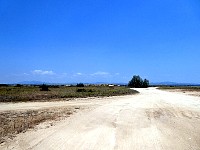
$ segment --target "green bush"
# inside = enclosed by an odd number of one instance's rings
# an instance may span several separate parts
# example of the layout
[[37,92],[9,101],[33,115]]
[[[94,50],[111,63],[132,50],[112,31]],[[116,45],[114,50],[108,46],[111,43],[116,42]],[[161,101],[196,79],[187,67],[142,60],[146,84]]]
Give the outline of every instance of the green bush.
[[77,89],[77,92],[86,92],[86,89]]
[[49,91],[48,86],[44,84],[39,87],[41,88],[40,91]]
[[15,87],[21,87],[24,86],[20,84],[16,84]]

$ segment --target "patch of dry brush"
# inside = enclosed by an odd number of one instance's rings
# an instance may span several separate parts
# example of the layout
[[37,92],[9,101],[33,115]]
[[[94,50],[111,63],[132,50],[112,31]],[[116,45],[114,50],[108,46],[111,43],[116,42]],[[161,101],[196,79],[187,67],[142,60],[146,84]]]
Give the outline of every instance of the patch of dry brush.
[[1,112],[0,115],[0,143],[4,142],[6,137],[12,138],[15,134],[17,134],[21,132],[25,132],[27,129],[32,128],[42,122],[49,120],[59,120],[63,118],[64,117],[68,117],[78,109],[80,108],[72,107],[70,108],[58,108],[38,110],[34,110],[18,111],[13,111]]

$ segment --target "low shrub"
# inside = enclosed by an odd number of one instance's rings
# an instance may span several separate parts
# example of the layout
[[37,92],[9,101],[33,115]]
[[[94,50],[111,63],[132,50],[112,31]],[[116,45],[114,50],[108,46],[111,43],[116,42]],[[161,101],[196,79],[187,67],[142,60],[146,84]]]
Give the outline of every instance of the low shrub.
[[48,86],[44,84],[40,86],[41,89],[39,90],[44,91],[49,91]]
[[87,92],[87,90],[85,89],[77,89],[77,92]]
[[83,83],[79,83],[75,86],[80,87],[84,87],[84,84]]

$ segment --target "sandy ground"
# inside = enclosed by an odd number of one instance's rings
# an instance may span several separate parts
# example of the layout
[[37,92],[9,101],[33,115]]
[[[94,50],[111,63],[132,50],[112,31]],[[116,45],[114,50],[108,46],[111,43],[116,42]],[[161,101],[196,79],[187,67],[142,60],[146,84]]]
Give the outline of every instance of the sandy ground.
[[95,98],[91,97],[89,98],[81,98],[73,99],[69,101],[66,100],[60,101],[57,100],[48,102],[31,102],[13,103],[0,103],[0,112],[8,111],[12,111],[29,110],[27,109],[33,110],[44,109],[53,107],[54,108],[74,106],[84,106],[97,105],[102,103],[102,100],[112,99],[112,97],[102,98]]
[[[138,150],[200,150],[200,97],[191,96],[180,93],[164,91],[158,90],[154,88],[150,88],[146,89],[136,89],[141,93],[133,96],[124,96],[101,99],[90,99],[84,102],[77,102],[82,104],[90,104],[95,103],[95,108],[85,111],[81,111],[70,117],[65,120],[61,121],[54,126],[47,128],[41,128],[37,130],[31,130],[24,133],[18,134],[16,138],[1,145],[0,149],[13,149],[18,150],[23,149],[23,150],[27,149],[42,150],[40,149],[69,150],[129,150],[131,149]],[[28,103],[20,104],[5,104],[1,107],[1,111],[5,111],[6,109],[27,109],[41,107],[52,107],[59,102],[54,103],[35,103],[34,107],[31,105],[27,107]],[[75,102],[62,102],[65,106],[68,103],[79,105]]]
[[181,93],[185,95],[196,96],[200,97],[200,91],[196,90],[192,90],[182,89],[164,89],[162,90],[172,92]]

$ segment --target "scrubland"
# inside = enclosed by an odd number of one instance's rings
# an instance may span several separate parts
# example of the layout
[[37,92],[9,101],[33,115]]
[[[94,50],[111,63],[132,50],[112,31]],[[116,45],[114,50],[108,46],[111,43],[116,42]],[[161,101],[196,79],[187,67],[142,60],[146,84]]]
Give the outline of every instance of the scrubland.
[[136,91],[128,89],[130,88],[116,86],[112,87],[106,86],[94,86],[78,87],[72,86],[74,87],[58,86],[51,86],[49,87],[49,91],[41,91],[41,89],[37,86],[22,86],[18,87],[14,86],[1,86],[0,89],[0,102],[18,102],[39,101],[49,101],[57,99],[58,100],[62,100],[65,98],[78,98],[93,97],[110,96],[125,95],[134,94],[138,92]]
[[[33,128],[37,125],[42,122],[53,120],[57,120],[68,117],[75,112],[86,108],[88,104],[87,101],[88,101],[87,97],[105,97],[121,95],[129,95],[138,93],[137,91],[128,89],[129,88],[114,86],[115,87],[101,86],[94,86],[78,87],[72,86],[74,87],[58,86],[49,86],[48,91],[41,91],[40,86],[0,86],[0,106],[1,104],[0,113],[0,143],[5,141],[5,138],[11,138],[20,132],[24,132],[29,129]],[[24,107],[17,107],[22,105]],[[24,101],[26,103],[20,103]]]

